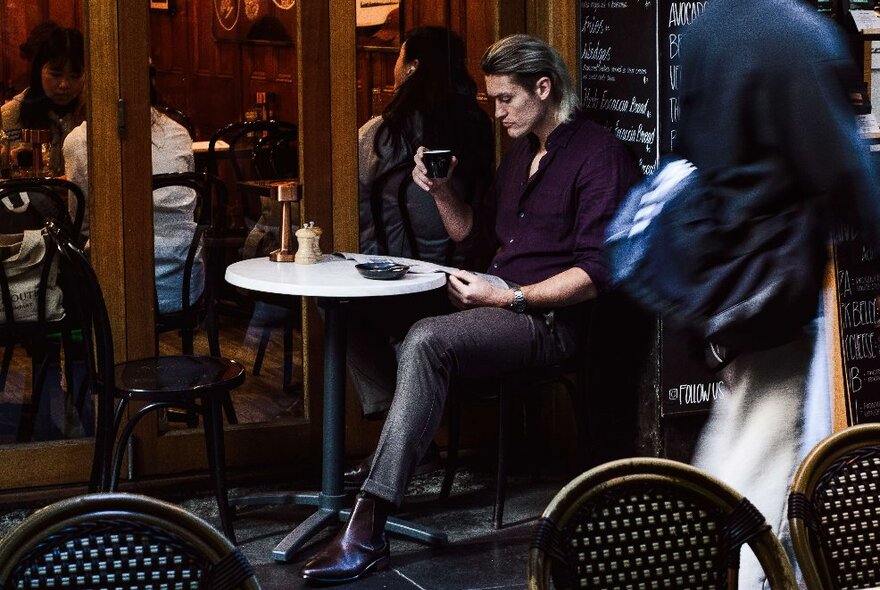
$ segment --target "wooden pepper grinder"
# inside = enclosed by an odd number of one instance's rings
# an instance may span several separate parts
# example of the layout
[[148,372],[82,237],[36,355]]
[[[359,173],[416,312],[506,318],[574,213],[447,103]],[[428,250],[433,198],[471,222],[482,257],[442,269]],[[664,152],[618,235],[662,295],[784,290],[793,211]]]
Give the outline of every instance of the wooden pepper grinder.
[[277,200],[281,205],[281,225],[280,248],[270,253],[270,260],[274,262],[290,262],[295,261],[295,256],[293,250],[291,231],[291,211],[293,202],[298,201],[299,197],[298,186],[296,182],[285,182],[271,188],[274,193]]
[[304,226],[295,232],[298,243],[298,248],[295,257],[295,263],[300,264],[313,264],[317,262],[314,250],[314,243],[316,236],[315,232],[310,227]]

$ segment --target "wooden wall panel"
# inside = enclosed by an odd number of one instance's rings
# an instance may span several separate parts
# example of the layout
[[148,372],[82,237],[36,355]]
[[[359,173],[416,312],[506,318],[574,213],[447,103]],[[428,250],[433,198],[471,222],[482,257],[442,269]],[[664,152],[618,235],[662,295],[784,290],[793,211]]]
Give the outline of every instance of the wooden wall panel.
[[[495,3],[482,0],[435,0],[430,2],[405,2],[403,32],[421,26],[446,26],[462,37],[466,50],[468,70],[478,87],[478,101],[491,117],[492,111],[485,94],[485,84],[479,65],[482,55],[496,37]],[[399,50],[390,44],[380,47],[369,37],[358,34],[357,73],[358,126],[362,125],[372,116],[380,113],[394,95],[393,69]]]
[[254,15],[241,14],[237,26],[230,33],[217,25],[213,0],[194,0],[190,2],[178,2],[178,13],[173,17],[154,12],[151,18],[152,55],[158,74],[158,83],[166,102],[190,116],[196,129],[197,139],[206,139],[216,130],[228,123],[243,120],[245,111],[253,105],[257,91],[271,93],[278,98],[273,110],[276,118],[297,121],[296,90],[296,51],[292,44],[245,41],[247,30],[263,16],[278,17],[288,28],[295,20],[292,13],[272,7]]

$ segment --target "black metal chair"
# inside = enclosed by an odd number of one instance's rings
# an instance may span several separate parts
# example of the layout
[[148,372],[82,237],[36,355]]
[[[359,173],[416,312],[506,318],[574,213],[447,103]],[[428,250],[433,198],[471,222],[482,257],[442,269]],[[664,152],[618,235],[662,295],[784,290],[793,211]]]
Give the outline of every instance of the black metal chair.
[[[177,408],[203,416],[208,463],[219,508],[222,527],[228,538],[234,542],[234,533],[225,480],[225,455],[222,422],[222,406],[232,390],[244,381],[244,370],[237,362],[219,357],[182,355],[159,357],[128,361],[114,365],[112,335],[102,292],[94,272],[82,252],[75,248],[57,225],[50,221],[47,225],[48,234],[56,243],[60,256],[60,274],[65,280],[66,305],[77,310],[86,351],[86,361],[91,388],[97,399],[97,426],[95,436],[95,451],[90,484],[91,491],[112,491],[116,487],[123,454],[135,427],[141,419],[155,409]],[[143,404],[126,421],[127,407],[131,402]],[[121,436],[116,440],[121,427]]]
[[[85,434],[90,436],[94,432],[93,419],[86,395],[83,380],[77,377],[74,361],[80,356],[73,314],[65,311],[62,288],[57,279],[58,267],[55,250],[42,228],[48,218],[71,231],[76,231],[82,221],[83,194],[77,185],[58,179],[11,179],[0,184],[0,239],[3,263],[0,267],[0,302],[2,306],[0,321],[0,337],[4,350],[0,372],[0,390],[4,390],[16,346],[22,346],[27,350],[32,362],[30,403],[24,404],[16,438],[18,442],[32,441],[52,359],[57,357],[58,342],[65,352],[64,374],[67,387],[67,394],[71,396]],[[59,194],[67,190],[71,191],[73,218],[69,217],[68,205]],[[42,260],[34,260],[35,252],[32,248],[41,249],[44,253]],[[40,243],[25,243],[39,235]],[[28,247],[29,253],[21,252]]]
[[[6,206],[2,209],[13,213],[18,210],[30,209],[30,217],[17,217],[17,221],[25,223],[20,229],[33,229],[34,215],[55,219],[70,236],[79,236],[82,225],[86,204],[85,198],[82,190],[77,184],[65,179],[49,177],[41,178],[22,178],[3,180],[0,184],[0,201]],[[16,219],[5,214],[0,222],[0,233],[11,233],[19,231],[15,223]],[[43,227],[41,220],[36,227]],[[28,204],[23,203],[26,197]],[[62,193],[67,198],[62,198]]]
[[809,590],[846,590],[880,586],[880,424],[864,424],[847,428],[820,441],[802,462],[794,478],[789,498],[788,517],[796,557]]
[[[235,181],[291,179],[298,176],[298,125],[289,122],[270,120],[237,122],[224,126],[210,137],[208,149],[208,171],[219,176],[221,162],[229,162]],[[254,318],[261,334],[251,373],[256,376],[260,374],[265,353],[273,328],[281,327],[283,336],[283,387],[290,387],[293,377],[293,331],[301,326],[300,299],[296,297],[275,296],[268,294],[249,294],[247,299],[258,303],[267,319]],[[239,195],[240,207],[245,218],[251,219],[255,227],[246,235],[236,238],[231,236],[223,246],[227,251],[233,247],[239,256],[248,257],[266,255],[275,248],[280,237],[268,228],[280,225],[279,205],[268,196],[262,195],[258,198],[259,205],[254,205],[240,189],[228,192]],[[222,140],[229,148],[221,153],[217,147]],[[232,215],[227,209],[227,218]]]
[[742,495],[694,467],[666,459],[635,458],[609,462],[584,473],[569,483],[554,497],[539,520],[529,552],[527,587],[531,590],[590,588],[605,590],[630,590],[649,588],[685,590],[737,589],[740,547],[747,543],[758,559],[773,590],[795,590],[797,586],[791,565],[782,546],[759,511]]
[[212,194],[224,194],[225,188],[219,179],[206,173],[186,173],[155,174],[152,178],[153,191],[169,187],[181,187],[193,191],[196,196],[195,220],[197,224],[189,246],[183,268],[184,273],[181,288],[179,310],[157,314],[157,332],[179,330],[181,337],[183,354],[193,354],[193,338],[195,329],[204,321],[208,336],[209,349],[212,356],[220,356],[218,327],[214,311],[213,293],[215,288],[208,279],[209,273],[211,248],[207,247],[203,249],[207,255],[204,259],[205,284],[203,292],[196,303],[192,302],[191,294],[193,270],[204,237],[209,243],[214,236],[212,230]]
[[251,565],[241,552],[205,521],[175,505],[153,498],[132,494],[105,494],[101,493],[67,498],[36,511],[5,536],[0,544],[0,587],[45,590],[60,588],[146,590],[151,589],[256,590],[260,588]]
[[286,129],[282,128],[276,131],[271,131],[257,141],[252,152],[251,159],[252,168],[257,179],[273,180],[298,178],[299,172],[299,148],[298,131],[295,127]]
[[[295,138],[299,127],[294,123],[272,120],[266,121],[247,121],[230,123],[215,132],[209,139],[208,152],[208,172],[219,176],[220,168],[220,160],[229,161],[236,181],[259,179],[258,173],[254,167],[255,160],[254,149],[260,141],[268,137],[277,138],[283,136]],[[227,151],[219,151],[218,142],[223,142],[228,145]],[[264,141],[263,146],[271,145]],[[256,164],[260,165],[259,157]],[[281,165],[281,161],[276,164]]]
[[498,400],[497,470],[493,518],[494,527],[499,530],[503,525],[503,516],[506,499],[507,462],[507,450],[510,445],[509,421],[514,402],[517,398],[522,402],[521,409],[525,436],[529,442],[530,455],[533,477],[537,477],[536,468],[540,457],[541,437],[538,432],[541,404],[541,393],[549,386],[556,384],[563,386],[571,400],[577,431],[577,445],[582,452],[588,447],[585,414],[585,403],[593,301],[584,306],[583,330],[580,334],[577,353],[564,362],[547,366],[520,370],[484,379],[459,381],[451,390],[447,404],[448,410],[448,434],[447,457],[443,481],[441,485],[440,500],[446,500],[451,492],[458,463],[458,457],[461,415],[461,401],[463,390],[467,390],[469,398],[480,400]]

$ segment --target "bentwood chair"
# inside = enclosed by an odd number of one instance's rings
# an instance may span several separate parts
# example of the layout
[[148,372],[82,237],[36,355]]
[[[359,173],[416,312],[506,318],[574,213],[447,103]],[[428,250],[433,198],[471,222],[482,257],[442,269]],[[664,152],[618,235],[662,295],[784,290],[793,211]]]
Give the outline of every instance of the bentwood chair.
[[[226,125],[211,136],[208,147],[208,171],[215,175],[221,175],[221,162],[227,162],[236,182],[255,180],[278,180],[298,177],[298,126],[294,123],[274,120],[237,122]],[[252,320],[254,326],[260,329],[260,340],[256,352],[252,372],[256,377],[260,374],[265,353],[273,327],[280,327],[283,332],[283,386],[290,386],[293,376],[293,332],[301,323],[299,298],[264,294],[257,296],[250,295],[246,305],[254,300],[257,304]],[[231,237],[225,247],[236,249],[235,259],[265,256],[279,246],[280,210],[277,203],[264,194],[252,202],[245,191],[236,188],[227,192],[239,195],[239,207],[249,232],[238,239]],[[219,152],[217,146],[222,141],[228,145],[226,152]],[[228,209],[227,218],[235,215]]]
[[[235,361],[219,357],[183,355],[131,360],[114,365],[112,334],[102,291],[95,274],[82,252],[75,248],[57,225],[50,221],[46,229],[58,248],[62,276],[66,284],[65,295],[68,308],[74,307],[82,320],[81,327],[91,388],[97,400],[97,422],[90,491],[113,491],[117,486],[121,462],[136,425],[151,412],[162,409],[179,409],[201,415],[204,422],[204,433],[210,472],[224,532],[231,541],[235,540],[226,485],[222,409],[232,390],[244,381],[244,368]],[[127,418],[130,403],[142,404]]]
[[[65,312],[62,289],[58,281],[58,261],[48,235],[42,230],[47,218],[72,232],[77,230],[82,221],[83,194],[77,185],[59,179],[41,178],[8,180],[0,184],[0,256],[0,342],[4,348],[0,370],[0,391],[4,390],[16,346],[21,346],[28,351],[32,361],[30,402],[24,403],[16,440],[23,443],[33,439],[51,363],[60,342],[65,354],[64,372],[67,389],[86,435],[93,434],[93,422],[83,381],[76,376],[75,361],[79,356],[72,314]],[[43,259],[35,260],[36,246],[26,242],[25,237],[41,234]],[[71,191],[73,218],[69,217],[68,205],[59,194],[66,190]]]
[[[70,236],[80,236],[86,203],[82,189],[75,183],[62,178],[42,177],[40,178],[23,178],[3,180],[0,184],[0,198],[5,210],[13,213],[28,209],[40,219],[54,218]],[[25,222],[24,226],[19,227],[13,219],[4,214],[3,218],[0,222],[0,232],[5,233],[16,232],[26,228],[32,229],[33,225],[22,216],[16,218],[20,222]],[[66,201],[61,198],[60,194],[66,194]],[[38,226],[42,227],[42,220]]]
[[260,586],[251,565],[241,552],[205,521],[175,505],[156,499],[134,494],[105,494],[101,493],[69,498],[47,506],[30,515],[0,542],[0,588],[38,590],[63,588],[139,590],[167,589],[208,590],[258,590]]
[[440,494],[440,500],[446,500],[451,492],[458,463],[461,414],[461,399],[467,390],[468,396],[483,400],[498,399],[497,469],[494,506],[492,519],[495,528],[500,529],[503,525],[508,465],[508,448],[510,444],[510,419],[515,401],[522,401],[519,407],[523,422],[524,434],[532,451],[531,460],[534,478],[539,457],[542,437],[538,430],[540,419],[541,395],[549,386],[558,385],[563,387],[570,398],[575,419],[577,447],[583,451],[589,447],[585,406],[587,386],[591,327],[594,310],[594,301],[584,305],[582,312],[582,326],[576,354],[565,361],[552,365],[519,370],[480,380],[464,380],[457,383],[450,393],[448,401],[448,432],[447,459]]
[[880,424],[865,424],[848,428],[821,440],[803,460],[794,478],[789,498],[788,516],[795,553],[809,590],[853,590],[880,586]]
[[736,589],[738,584],[739,555],[741,546],[747,542],[766,573],[773,590],[795,590],[797,586],[791,565],[781,544],[756,508],[742,495],[694,467],[664,459],[637,458],[609,462],[584,473],[568,484],[553,498],[540,519],[529,551],[528,584],[529,590],[546,590],[552,587],[561,590],[580,588],[603,590],[671,589],[682,590]]
[[[199,248],[206,236],[208,241],[212,239],[211,200],[215,187],[222,184],[217,178],[205,173],[185,173],[170,173],[153,175],[152,182],[154,191],[170,187],[178,187],[193,191],[196,197],[195,220],[197,224],[192,236],[183,265],[183,278],[181,286],[179,310],[157,314],[157,332],[179,330],[181,337],[183,354],[193,354],[193,343],[194,331],[204,321],[207,332],[210,354],[214,356],[220,356],[219,338],[217,322],[214,314],[213,287],[208,273],[212,263],[210,259],[211,248]],[[200,254],[200,250],[204,250],[203,264],[204,274],[204,291],[194,304],[192,300],[192,280],[196,259]]]

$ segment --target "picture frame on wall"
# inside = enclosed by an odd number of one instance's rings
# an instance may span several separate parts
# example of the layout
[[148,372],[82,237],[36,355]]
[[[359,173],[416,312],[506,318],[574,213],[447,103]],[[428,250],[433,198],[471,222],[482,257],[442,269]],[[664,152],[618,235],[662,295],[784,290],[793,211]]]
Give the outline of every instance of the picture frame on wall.
[[359,47],[398,48],[403,34],[403,2],[399,0],[356,0],[356,14],[357,42]]
[[173,15],[174,11],[174,0],[150,0],[150,9],[157,11],[165,12]]

